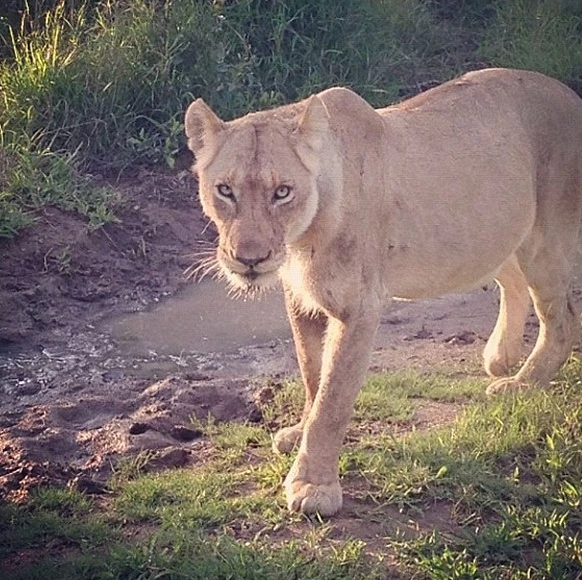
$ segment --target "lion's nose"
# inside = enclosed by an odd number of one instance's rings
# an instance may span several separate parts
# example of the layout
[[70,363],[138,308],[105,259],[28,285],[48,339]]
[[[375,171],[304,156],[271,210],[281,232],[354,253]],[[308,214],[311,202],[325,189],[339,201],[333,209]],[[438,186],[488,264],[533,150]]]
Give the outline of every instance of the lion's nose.
[[236,261],[246,266],[250,267],[254,267],[263,262],[269,259],[271,255],[271,250],[266,255],[262,256],[255,256],[236,254],[235,257]]

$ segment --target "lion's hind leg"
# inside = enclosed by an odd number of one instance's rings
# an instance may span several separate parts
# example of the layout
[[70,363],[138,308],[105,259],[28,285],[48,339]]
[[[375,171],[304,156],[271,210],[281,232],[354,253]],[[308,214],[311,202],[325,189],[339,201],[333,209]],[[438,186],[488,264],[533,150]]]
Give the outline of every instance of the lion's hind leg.
[[575,343],[579,339],[580,324],[572,304],[569,290],[572,266],[569,259],[564,256],[559,257],[546,255],[544,260],[537,260],[524,270],[529,285],[529,289],[540,324],[538,337],[533,350],[518,373],[514,377],[498,380],[491,384],[487,390],[488,394],[518,389],[533,385],[544,386],[549,383],[569,356]]
[[578,245],[578,237],[582,220],[582,156],[577,149],[580,140],[576,135],[576,143],[569,144],[560,140],[536,168],[535,180],[536,192],[536,218],[531,230],[515,253],[519,267],[525,278],[539,322],[539,333],[534,347],[523,366],[515,376],[497,380],[486,390],[489,394],[534,385],[545,386],[554,378],[562,364],[567,360],[580,334],[580,323],[574,311],[570,293]]
[[499,377],[508,376],[512,367],[518,363],[522,355],[523,334],[526,320],[530,307],[530,298],[526,279],[517,261],[516,255],[512,255],[503,265],[496,278],[500,291],[499,314],[493,331],[487,342],[483,354],[485,370],[490,376]]

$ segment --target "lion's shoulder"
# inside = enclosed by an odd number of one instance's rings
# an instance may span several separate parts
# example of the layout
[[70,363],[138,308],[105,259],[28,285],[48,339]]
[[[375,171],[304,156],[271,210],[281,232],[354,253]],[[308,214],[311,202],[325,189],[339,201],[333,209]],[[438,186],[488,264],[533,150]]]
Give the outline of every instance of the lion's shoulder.
[[383,119],[373,107],[364,99],[352,90],[342,87],[333,87],[317,94],[318,99],[325,105],[329,115],[330,129],[338,139],[337,143],[344,154],[358,147],[364,147],[368,148],[372,145],[381,146],[385,128]]

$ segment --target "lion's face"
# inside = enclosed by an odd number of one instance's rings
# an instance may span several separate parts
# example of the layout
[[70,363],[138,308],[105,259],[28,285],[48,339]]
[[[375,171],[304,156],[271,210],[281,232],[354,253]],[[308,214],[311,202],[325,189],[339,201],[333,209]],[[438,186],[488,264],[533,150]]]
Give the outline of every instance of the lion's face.
[[306,132],[300,119],[269,117],[252,115],[230,123],[222,123],[201,101],[197,101],[187,110],[186,125],[189,143],[196,155],[201,201],[204,211],[216,225],[220,236],[217,257],[222,271],[234,287],[251,292],[271,286],[278,278],[278,271],[286,257],[286,248],[298,240],[310,226],[319,206],[316,179],[318,167],[315,155],[318,141]]

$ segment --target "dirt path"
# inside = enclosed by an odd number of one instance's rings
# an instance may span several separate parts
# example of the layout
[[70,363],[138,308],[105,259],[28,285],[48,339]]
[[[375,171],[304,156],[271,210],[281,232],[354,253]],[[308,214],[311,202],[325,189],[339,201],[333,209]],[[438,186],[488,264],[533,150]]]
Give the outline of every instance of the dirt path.
[[[173,175],[143,174],[117,186],[126,202],[119,214],[122,221],[90,233],[80,218],[51,208],[38,216],[37,224],[10,242],[0,242],[0,374],[0,494],[17,500],[31,487],[45,481],[75,481],[82,489],[97,491],[111,466],[119,457],[144,451],[157,451],[156,467],[186,465],[204,451],[199,433],[189,425],[191,416],[261,421],[260,408],[254,403],[261,376],[273,383],[297,372],[289,331],[279,328],[268,343],[250,343],[236,349],[133,354],[123,348],[118,338],[103,330],[104,318],[144,309],[169,299],[189,283],[182,274],[195,259],[196,250],[209,244],[215,236],[202,217],[195,196],[196,184],[186,172]],[[427,368],[454,363],[475,371],[485,339],[493,325],[497,300],[495,288],[417,303],[398,303],[383,316],[372,364],[372,369]]]

